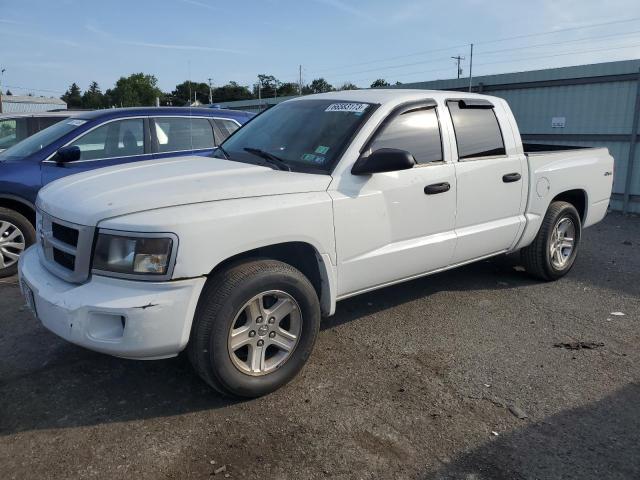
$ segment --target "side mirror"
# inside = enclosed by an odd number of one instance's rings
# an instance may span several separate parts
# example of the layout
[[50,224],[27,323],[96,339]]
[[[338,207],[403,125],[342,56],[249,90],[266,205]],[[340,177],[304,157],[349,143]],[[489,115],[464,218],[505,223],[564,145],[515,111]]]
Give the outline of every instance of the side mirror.
[[55,159],[57,163],[64,163],[73,162],[79,160],[81,156],[81,152],[79,146],[67,146],[59,149],[56,154],[56,159]]
[[389,148],[382,148],[373,152],[368,156],[359,158],[355,163],[350,172],[354,175],[366,175],[370,174],[396,171],[410,169],[414,167],[416,163],[412,154],[404,150]]

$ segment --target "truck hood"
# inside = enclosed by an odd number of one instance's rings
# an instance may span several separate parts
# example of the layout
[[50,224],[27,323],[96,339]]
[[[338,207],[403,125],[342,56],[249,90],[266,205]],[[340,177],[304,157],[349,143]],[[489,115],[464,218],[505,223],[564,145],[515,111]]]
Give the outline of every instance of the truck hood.
[[181,157],[140,162],[103,168],[70,176],[53,182],[40,191],[37,202],[39,209],[57,218],[81,225],[93,226],[105,219],[142,211],[174,206],[241,198],[321,191],[326,190],[331,180],[330,175],[323,175],[280,171],[265,167],[207,157]]

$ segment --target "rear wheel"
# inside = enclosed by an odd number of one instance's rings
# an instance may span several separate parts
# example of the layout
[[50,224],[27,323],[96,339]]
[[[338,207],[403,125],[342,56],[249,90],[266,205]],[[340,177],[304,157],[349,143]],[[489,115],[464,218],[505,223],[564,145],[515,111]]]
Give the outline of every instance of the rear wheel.
[[320,317],[319,301],[314,288],[303,274],[288,264],[272,260],[255,260],[237,264],[219,273],[209,280],[201,296],[195,317],[188,349],[189,357],[196,370],[207,383],[223,394],[242,397],[255,397],[270,393],[288,382],[301,370],[310,355],[319,329]]
[[522,250],[522,257],[526,270],[535,277],[548,281],[555,280],[567,274],[572,267],[577,255],[581,234],[581,222],[579,214],[573,205],[566,202],[558,201],[552,203],[549,207],[539,231],[532,244]]
[[0,278],[14,275],[17,271],[19,257],[24,251],[29,246],[35,242],[35,231],[29,220],[19,213],[9,209],[4,208],[0,208]]

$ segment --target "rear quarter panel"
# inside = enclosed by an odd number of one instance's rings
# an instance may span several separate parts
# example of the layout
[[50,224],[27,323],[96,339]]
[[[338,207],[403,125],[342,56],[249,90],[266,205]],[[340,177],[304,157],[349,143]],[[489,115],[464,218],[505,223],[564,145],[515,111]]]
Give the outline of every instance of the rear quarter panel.
[[571,190],[581,190],[586,197],[583,227],[587,227],[601,221],[606,214],[613,185],[613,158],[606,148],[593,148],[534,154],[528,154],[529,182],[529,192],[526,213],[527,223],[525,230],[517,248],[525,247],[532,242],[539,229],[550,204],[556,196]]

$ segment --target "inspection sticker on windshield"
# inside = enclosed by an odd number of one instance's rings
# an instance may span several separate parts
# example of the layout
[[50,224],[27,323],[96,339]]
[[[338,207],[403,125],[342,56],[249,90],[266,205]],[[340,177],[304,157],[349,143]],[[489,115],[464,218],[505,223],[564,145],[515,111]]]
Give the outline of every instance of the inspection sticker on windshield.
[[358,113],[362,113],[366,110],[369,105],[362,103],[335,103],[328,106],[325,110],[325,112],[341,112]]
[[67,124],[75,126],[80,126],[86,123],[86,121],[84,120],[69,120],[67,123]]

